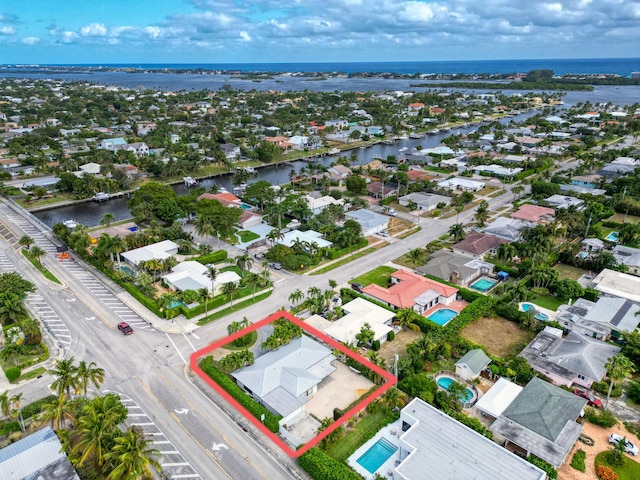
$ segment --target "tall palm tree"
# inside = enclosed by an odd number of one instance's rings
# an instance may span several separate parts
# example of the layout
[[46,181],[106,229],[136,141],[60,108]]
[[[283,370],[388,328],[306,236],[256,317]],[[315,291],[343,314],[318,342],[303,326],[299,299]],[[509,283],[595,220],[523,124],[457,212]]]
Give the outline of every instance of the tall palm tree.
[[228,282],[222,285],[222,293],[230,296],[230,306],[233,307],[233,297],[235,293],[237,293],[239,286],[237,282]]
[[474,216],[480,227],[484,226],[489,216],[489,204],[485,199],[477,206],[476,212]]
[[211,293],[208,288],[204,287],[197,290],[199,302],[205,306],[205,320],[208,316],[208,303]]
[[605,366],[610,383],[605,404],[605,408],[607,408],[612,390],[615,383],[623,381],[631,376],[635,369],[634,363],[624,355],[619,353],[608,360]]
[[144,433],[139,428],[133,427],[129,427],[125,432],[115,438],[115,444],[105,456],[114,466],[113,470],[107,475],[107,480],[136,480],[142,476],[149,465],[159,471],[161,468],[159,462],[155,459],[160,455],[159,451],[151,447],[152,440],[145,437]]
[[10,414],[11,406],[11,405],[8,394],[9,390],[7,390],[1,395],[0,396],[0,410],[5,418],[7,416]]
[[300,289],[296,289],[290,294],[288,298],[290,302],[296,304],[300,302],[304,297],[304,293]]
[[160,308],[164,311],[166,319],[170,319],[174,317],[176,313],[176,305],[178,301],[178,298],[174,292],[169,292],[160,296],[158,300],[158,304]]
[[76,390],[75,394],[83,393],[85,397],[87,394],[88,383],[91,382],[97,390],[104,381],[104,369],[97,367],[96,362],[90,362],[88,365],[85,361],[81,361],[78,366],[75,377]]
[[37,262],[40,267],[42,267],[41,259],[46,255],[46,251],[40,247],[36,245],[30,249],[30,256]]
[[215,295],[215,286],[214,282],[218,275],[218,270],[214,267],[210,266],[210,268],[209,266],[205,275],[211,280],[211,292],[213,298]]
[[34,239],[27,235],[25,235],[20,238],[19,243],[20,245],[28,250],[30,249],[31,245],[35,244],[34,243]]
[[449,230],[449,234],[454,237],[454,239],[456,242],[461,240],[465,238],[465,233],[463,225],[459,223],[457,223],[453,225],[452,224]]
[[514,198],[513,201],[515,202],[517,195],[525,191],[525,187],[521,185],[514,185],[516,186],[512,187],[512,193],[514,194]]
[[114,215],[112,213],[108,212],[101,217],[100,224],[106,226],[104,227],[109,228],[111,224],[115,219]]
[[253,259],[246,253],[236,257],[235,262],[236,260],[236,266],[241,270],[242,276],[243,278],[245,274],[246,273],[244,272],[249,270],[253,264]]
[[18,295],[11,293],[0,293],[0,321],[3,325],[7,325],[15,323],[24,318],[27,314],[23,299]]
[[57,360],[53,369],[49,370],[50,374],[56,377],[56,380],[52,383],[51,388],[61,395],[66,393],[66,398],[71,400],[71,389],[75,387],[76,383],[76,375],[78,368],[74,363],[74,356],[67,359]]
[[[385,359],[380,357],[378,352],[371,350],[366,352],[366,356],[370,362],[379,367],[386,370],[386,363]],[[380,382],[382,378],[380,374],[371,370],[372,380],[376,384]]]
[[[214,234],[216,230],[211,218],[205,215],[201,214],[196,218],[194,232],[198,235],[205,238]],[[218,248],[220,248],[220,238],[218,238]]]
[[39,416],[39,420],[44,421],[51,421],[51,428],[58,431],[64,428],[67,420],[73,419],[73,415],[74,407],[72,402],[70,402],[66,399],[64,394],[53,397],[51,401],[45,404]]
[[275,245],[275,243],[284,238],[284,234],[281,229],[275,228],[271,230],[266,234],[266,239],[270,241],[272,245]]
[[411,250],[406,254],[407,259],[414,267],[420,263],[421,263],[424,256],[424,252],[421,248],[416,248]]

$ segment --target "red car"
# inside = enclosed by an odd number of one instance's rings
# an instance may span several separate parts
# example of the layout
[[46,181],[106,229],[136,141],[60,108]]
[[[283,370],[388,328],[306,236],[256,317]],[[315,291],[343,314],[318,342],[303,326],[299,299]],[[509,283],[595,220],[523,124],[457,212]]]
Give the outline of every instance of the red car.
[[122,322],[117,325],[117,326],[119,330],[121,330],[124,335],[129,335],[133,333],[133,329],[132,328],[129,324],[125,322]]
[[603,404],[601,400],[596,397],[588,392],[582,390],[576,389],[574,389],[573,393],[579,396],[588,400],[588,405],[593,407],[602,408]]

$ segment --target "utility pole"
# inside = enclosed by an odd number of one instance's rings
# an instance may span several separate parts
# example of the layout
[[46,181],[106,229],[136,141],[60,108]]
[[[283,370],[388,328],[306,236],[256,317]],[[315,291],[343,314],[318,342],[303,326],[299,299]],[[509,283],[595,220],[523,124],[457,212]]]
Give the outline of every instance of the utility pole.
[[588,233],[592,219],[592,215],[590,215],[589,220],[588,220],[585,232],[585,238],[587,238],[588,234]]

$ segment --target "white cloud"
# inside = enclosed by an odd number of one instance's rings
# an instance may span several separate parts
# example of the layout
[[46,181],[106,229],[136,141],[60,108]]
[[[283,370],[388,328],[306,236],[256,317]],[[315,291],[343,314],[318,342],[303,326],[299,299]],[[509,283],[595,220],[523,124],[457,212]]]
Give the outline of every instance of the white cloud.
[[13,35],[17,33],[17,30],[12,26],[2,26],[4,27],[0,27],[0,35]]
[[250,35],[245,31],[241,31],[243,32],[240,32],[240,36],[242,40],[249,42],[252,40]]
[[30,37],[26,37],[22,39],[22,43],[26,44],[27,45],[34,45],[39,42],[40,42],[40,38],[31,36]]
[[79,39],[80,37],[77,33],[70,31],[63,31],[60,36],[60,40],[64,43],[73,43]]
[[403,13],[403,17],[409,21],[427,22],[433,19],[434,13],[430,6],[421,2],[414,1],[410,2],[407,2]]
[[161,29],[158,27],[153,26],[149,26],[145,28],[145,30],[149,35],[151,38],[155,39],[159,37],[161,33]]
[[86,26],[85,26],[80,29],[80,34],[85,37],[92,36],[103,37],[107,35],[107,28],[103,24],[99,23],[92,23]]

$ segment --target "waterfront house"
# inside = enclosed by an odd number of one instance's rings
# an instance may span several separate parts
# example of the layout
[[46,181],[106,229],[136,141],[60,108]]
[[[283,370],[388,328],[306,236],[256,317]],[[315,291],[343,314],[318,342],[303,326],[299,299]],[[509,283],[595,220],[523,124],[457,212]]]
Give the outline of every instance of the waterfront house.
[[234,144],[228,143],[223,143],[225,144],[220,144],[219,148],[224,154],[227,160],[232,161],[230,162],[235,162],[239,160],[241,156],[241,151],[240,147]]

